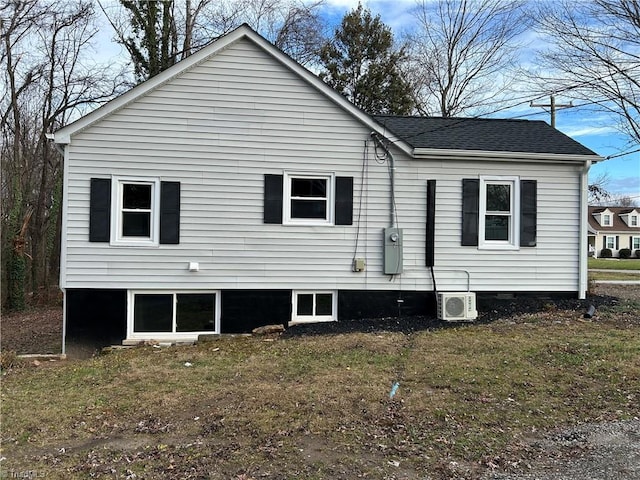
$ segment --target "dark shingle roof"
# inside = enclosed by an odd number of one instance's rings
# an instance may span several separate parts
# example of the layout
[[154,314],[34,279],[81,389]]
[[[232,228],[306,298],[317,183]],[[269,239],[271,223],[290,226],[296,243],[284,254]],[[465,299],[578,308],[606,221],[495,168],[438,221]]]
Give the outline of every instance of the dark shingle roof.
[[542,121],[472,118],[413,117],[393,116],[372,116],[375,120],[413,147],[418,148],[512,152],[575,155],[597,155],[596,153]]

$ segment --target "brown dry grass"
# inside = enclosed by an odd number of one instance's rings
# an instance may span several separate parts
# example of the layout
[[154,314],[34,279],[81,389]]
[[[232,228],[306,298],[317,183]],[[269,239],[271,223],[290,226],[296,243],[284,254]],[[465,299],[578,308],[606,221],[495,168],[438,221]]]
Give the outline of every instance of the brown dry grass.
[[[639,415],[640,335],[637,301],[623,301],[599,311],[597,321],[584,321],[578,312],[552,310],[515,317],[507,321],[412,333],[357,333],[278,339],[236,337],[192,347],[162,348],[145,347],[121,351],[88,360],[9,369],[3,376],[2,405],[3,474],[31,471],[53,478],[189,478],[477,478],[490,466],[500,469],[518,468],[537,454],[527,440],[549,429],[589,421],[624,419]],[[396,396],[389,398],[391,385],[400,382]]]

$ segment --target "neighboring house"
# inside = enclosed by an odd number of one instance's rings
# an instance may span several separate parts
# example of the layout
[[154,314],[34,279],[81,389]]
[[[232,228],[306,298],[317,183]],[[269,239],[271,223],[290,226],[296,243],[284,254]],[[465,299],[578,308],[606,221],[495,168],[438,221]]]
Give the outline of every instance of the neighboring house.
[[475,292],[481,296],[504,294],[572,295],[583,298],[587,289],[586,194],[588,166],[602,158],[568,137],[539,121],[368,116],[249,28],[242,27],[54,134],[54,141],[64,149],[64,185],[61,286],[65,294],[65,328],[72,334],[92,325],[127,340],[192,340],[202,333],[244,332],[261,325],[435,313],[435,292]]
[[620,249],[630,249],[633,258],[640,249],[640,208],[628,207],[600,207],[590,206],[588,218],[589,224],[588,238],[589,248],[593,253],[595,257],[600,257],[603,249],[610,249],[613,257],[619,257]]

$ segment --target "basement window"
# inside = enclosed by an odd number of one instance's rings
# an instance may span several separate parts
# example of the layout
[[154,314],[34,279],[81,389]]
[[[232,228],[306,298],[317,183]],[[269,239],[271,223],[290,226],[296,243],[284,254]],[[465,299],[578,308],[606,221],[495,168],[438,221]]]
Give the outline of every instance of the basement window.
[[215,333],[219,332],[219,295],[215,292],[175,292],[135,291],[130,293],[129,309],[128,338],[169,338],[183,334]]
[[335,292],[327,291],[314,292],[306,291],[294,291],[292,297],[293,303],[291,323],[307,323],[333,321],[337,320],[337,311],[335,297]]

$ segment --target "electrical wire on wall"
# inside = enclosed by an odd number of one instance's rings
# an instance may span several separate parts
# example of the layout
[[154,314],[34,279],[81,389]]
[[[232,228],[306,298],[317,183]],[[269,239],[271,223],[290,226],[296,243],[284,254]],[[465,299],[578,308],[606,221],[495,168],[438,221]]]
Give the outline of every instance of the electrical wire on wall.
[[[377,134],[372,133],[372,137],[374,141],[374,149],[376,162],[381,165],[386,163],[390,182],[390,199],[389,210],[390,218],[389,227],[399,229],[398,213],[395,195],[395,162],[392,154],[381,138]],[[394,273],[390,275],[388,282],[395,282],[396,278],[398,281],[398,298],[396,299],[398,312],[398,317],[402,316],[402,309],[404,302],[402,291],[402,275],[398,273]],[[396,271],[400,273],[402,259],[401,255],[397,257]]]
[[[366,198],[367,194],[368,154],[368,139],[364,139],[364,146],[362,158],[361,176],[360,187],[360,194],[358,202],[358,213],[356,221],[356,236],[353,257],[354,261],[357,256],[358,251],[361,222],[363,210],[363,199],[365,202],[365,210],[367,206]],[[366,257],[366,240],[365,242],[365,259]],[[366,222],[366,212],[365,214],[365,224]],[[365,233],[366,231],[366,224],[365,226]]]
[[[377,134],[372,133],[372,137],[374,140],[374,149],[376,162],[381,165],[386,163],[387,165],[390,182],[390,227],[398,227],[397,216],[397,209],[395,197],[395,163],[392,154]],[[383,150],[381,154],[379,150]]]

